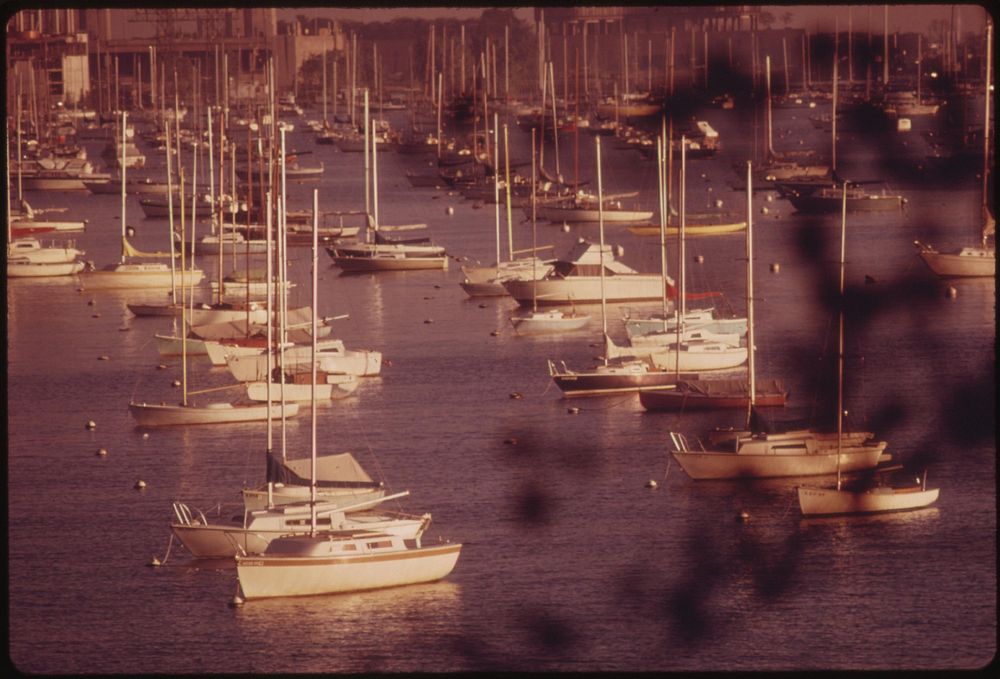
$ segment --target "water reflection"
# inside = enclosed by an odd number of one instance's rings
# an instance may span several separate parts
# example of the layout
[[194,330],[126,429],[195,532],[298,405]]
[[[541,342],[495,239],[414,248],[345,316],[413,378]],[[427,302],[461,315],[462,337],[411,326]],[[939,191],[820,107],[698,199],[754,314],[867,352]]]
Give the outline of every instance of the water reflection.
[[[461,634],[461,587],[449,580],[434,583],[363,592],[323,596],[249,601],[234,610],[234,622],[241,632],[257,640],[254,652],[268,658],[271,669],[293,668],[297,672],[374,672],[443,669],[439,658],[452,656],[454,639]],[[294,635],[294,658],[289,655],[288,634]]]

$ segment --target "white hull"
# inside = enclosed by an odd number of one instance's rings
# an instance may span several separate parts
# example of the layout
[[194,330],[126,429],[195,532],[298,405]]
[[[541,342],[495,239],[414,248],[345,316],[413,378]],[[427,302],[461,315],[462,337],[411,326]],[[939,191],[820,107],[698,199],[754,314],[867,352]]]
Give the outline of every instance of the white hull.
[[[350,375],[327,375],[325,383],[321,382],[315,385],[315,399],[320,400],[328,400],[346,397],[355,391],[358,385],[357,377]],[[312,384],[290,384],[270,383],[270,401],[275,402],[285,401],[308,402],[312,400],[314,391]],[[268,402],[268,382],[251,382],[246,385],[248,398],[253,401],[260,402]],[[324,379],[321,374],[318,379]]]
[[[204,406],[161,405],[131,402],[128,408],[139,427],[208,424],[266,421],[270,409],[270,418],[281,418],[282,404],[262,405],[250,405],[223,403]],[[299,406],[295,403],[285,403],[284,408],[284,417],[293,417],[298,414]]]
[[[713,333],[736,334],[742,337],[747,334],[747,318],[719,319],[713,318],[711,309],[698,310],[688,311],[684,317],[684,324],[686,328],[697,328],[706,330]],[[627,336],[632,339],[652,333],[676,332],[677,321],[676,315],[667,317],[666,324],[662,318],[626,318],[624,322]]]
[[[381,352],[361,350],[346,350],[341,340],[334,340],[329,343],[319,342],[317,352],[317,367],[320,371],[328,373],[340,373],[359,376],[372,376],[380,374],[382,357]],[[260,351],[254,355],[237,355],[227,358],[226,363],[235,379],[241,382],[253,382],[267,379],[267,355]],[[311,347],[303,346],[285,350],[283,357],[285,367],[295,372],[311,368]],[[272,356],[272,365],[276,359]]]
[[243,356],[254,356],[262,354],[265,348],[260,347],[242,346],[213,341],[204,341],[203,344],[206,353],[213,366],[226,366],[230,357]]
[[919,254],[928,267],[937,275],[943,277],[994,277],[996,260],[995,248],[969,247],[953,253],[942,253],[931,250],[922,250]]
[[[291,512],[297,519],[296,526],[280,525],[275,521],[270,522],[277,524],[272,528],[259,527],[259,521],[253,521],[250,527],[200,524],[196,521],[191,524],[171,523],[171,530],[193,556],[199,558],[220,558],[233,557],[238,554],[249,555],[262,554],[273,539],[285,535],[307,535],[309,531],[309,509],[306,505],[301,512]],[[320,518],[318,525],[321,530],[346,530],[369,530],[383,532],[409,540],[416,540],[421,536],[429,521],[429,516],[410,518],[394,518],[388,515],[355,513],[341,514],[333,520]]]
[[[704,451],[690,452],[673,451],[673,457],[690,477],[697,480],[714,479],[794,477],[837,474],[838,454],[836,448],[808,451],[803,447],[790,447],[787,452],[776,451],[772,448],[762,452],[724,452]],[[843,449],[840,455],[840,468],[843,473],[875,468],[884,449],[884,443],[877,446]],[[797,449],[801,452],[789,452]]]
[[[249,283],[242,281],[222,281],[222,295],[229,296],[238,299],[244,298],[249,296],[256,299],[262,299],[267,296],[268,284],[266,281],[253,281]],[[214,280],[210,282],[213,294],[217,294],[219,287],[219,282]],[[296,284],[286,281],[283,286],[284,290],[290,290]]]
[[87,222],[85,221],[56,221],[33,219],[13,219],[10,224],[12,231],[16,233],[20,231],[48,232],[52,231],[61,232],[76,232],[85,231]]
[[[537,207],[537,218],[553,222],[598,222],[602,217],[597,209],[558,207],[554,206],[546,207]],[[614,210],[608,209],[603,211],[603,222],[608,223],[628,223],[649,221],[653,215],[653,211],[625,210]]]
[[[522,307],[533,307],[536,296],[538,305],[566,305],[572,303],[599,303],[601,299],[601,276],[569,276],[563,279],[531,281],[518,279],[506,281],[504,286],[508,292]],[[628,275],[606,276],[604,282],[605,300],[609,302],[660,300],[663,295],[663,284],[661,276],[649,274],[632,274]]]
[[911,510],[926,507],[938,499],[939,489],[926,490],[919,487],[905,488],[877,487],[860,491],[808,486],[800,486],[797,491],[801,513],[806,516],[815,516],[853,514],[865,514]]
[[521,316],[511,316],[510,321],[518,335],[542,334],[573,331],[585,327],[589,322],[591,317],[587,315],[565,315],[558,310],[532,312]]
[[158,353],[162,357],[176,357],[185,355],[190,356],[203,356],[208,354],[207,346],[207,342],[203,340],[189,338],[185,339],[180,337],[173,336],[153,335],[156,341]]
[[277,597],[305,596],[360,591],[436,581],[446,577],[454,568],[460,553],[461,544],[449,544],[440,546],[418,548],[390,552],[356,555],[293,557],[276,556],[236,557],[237,572],[243,596],[246,600]]
[[696,343],[684,344],[679,352],[676,348],[655,346],[619,348],[613,354],[619,356],[633,356],[645,358],[657,369],[690,373],[731,369],[743,365],[748,359],[748,349],[744,347],[734,347],[718,343],[706,343],[703,347]]
[[188,311],[189,322],[191,326],[200,326],[237,321],[245,322],[249,319],[249,324],[263,325],[267,323],[268,317],[266,309],[254,307],[250,309],[221,309],[196,307]]
[[85,289],[171,288],[172,280],[177,287],[187,287],[196,286],[203,280],[203,271],[177,270],[172,274],[169,266],[162,264],[118,264],[100,270],[84,271],[79,274]]
[[77,274],[81,272],[86,265],[82,262],[39,262],[25,261],[21,257],[7,260],[7,278],[28,278],[62,276]]

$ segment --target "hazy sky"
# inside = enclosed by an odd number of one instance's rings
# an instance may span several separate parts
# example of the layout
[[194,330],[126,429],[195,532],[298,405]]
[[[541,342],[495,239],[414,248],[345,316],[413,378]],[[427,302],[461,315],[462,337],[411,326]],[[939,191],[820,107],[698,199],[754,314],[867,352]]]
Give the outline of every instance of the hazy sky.
[[[884,5],[850,5],[834,3],[827,5],[811,5],[763,6],[776,17],[776,28],[784,25],[780,18],[786,11],[794,15],[790,27],[807,27],[810,30],[833,30],[839,18],[841,31],[847,28],[849,12],[854,30],[868,30],[867,20],[871,17],[873,31],[883,29]],[[463,8],[457,5],[412,7],[383,7],[371,6],[364,9],[310,7],[280,10],[281,18],[293,18],[298,14],[354,21],[387,21],[400,16],[408,16],[427,19],[440,18],[476,18],[482,13],[483,7]],[[918,5],[889,5],[889,31],[904,31],[925,30],[933,19],[949,19],[955,6],[964,30],[975,30],[973,26],[981,26],[986,15],[983,6],[974,4],[922,4]],[[533,21],[533,6],[520,6],[516,13],[524,19]]]

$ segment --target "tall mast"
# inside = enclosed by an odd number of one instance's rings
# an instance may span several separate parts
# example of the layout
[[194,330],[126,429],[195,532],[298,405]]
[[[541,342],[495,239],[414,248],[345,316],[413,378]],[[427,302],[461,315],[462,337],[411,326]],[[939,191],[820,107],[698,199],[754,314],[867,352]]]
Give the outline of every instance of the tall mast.
[[532,146],[531,155],[532,170],[531,189],[531,206],[532,240],[533,253],[532,264],[532,290],[533,312],[537,313],[537,275],[536,271],[537,253],[536,218],[536,204],[537,200],[536,193],[537,168],[536,157],[536,129],[532,127],[531,136],[531,142]]
[[[607,348],[608,343],[605,292],[604,233],[603,200],[603,191],[601,165],[601,151],[600,136],[595,136],[596,151],[598,193],[598,207],[600,242],[600,275],[601,297],[602,325],[603,339]],[[606,348],[603,359],[606,366],[608,363],[608,352]]]
[[126,168],[126,111],[121,111],[121,155],[120,159],[121,165],[121,220],[122,249],[120,263],[124,264],[126,260]]
[[[985,101],[984,130],[983,136],[984,148],[982,179],[982,205],[983,219],[988,220],[988,176],[989,168],[990,104],[992,96],[990,89],[992,72],[992,34],[993,26],[991,21],[987,17],[986,34],[986,68],[984,97]],[[982,237],[982,244],[985,249],[987,236],[984,226]]]
[[746,198],[747,220],[746,250],[747,254],[747,315],[748,327],[747,336],[748,358],[748,382],[749,390],[747,424],[748,430],[751,420],[752,410],[755,404],[755,397],[756,393],[755,382],[754,344],[753,281],[752,198],[752,163],[747,161],[747,193]]
[[843,381],[844,359],[844,297],[845,273],[847,183],[844,182],[842,188],[842,215],[840,253],[839,291],[839,321],[838,344],[838,357],[837,428],[838,433],[837,450],[837,489],[841,490],[841,465],[843,422]]
[[[497,271],[499,277],[501,260],[500,221],[499,182],[499,172],[498,163],[493,163],[494,177],[495,228],[496,261]],[[498,114],[494,112],[494,147],[499,149],[498,142]]]
[[318,287],[318,262],[317,258],[318,244],[318,189],[314,189],[313,194],[312,265],[312,299],[311,366],[311,474],[310,495],[311,535],[315,537],[317,520],[316,504],[317,500],[317,489],[316,485],[317,471],[317,347]]

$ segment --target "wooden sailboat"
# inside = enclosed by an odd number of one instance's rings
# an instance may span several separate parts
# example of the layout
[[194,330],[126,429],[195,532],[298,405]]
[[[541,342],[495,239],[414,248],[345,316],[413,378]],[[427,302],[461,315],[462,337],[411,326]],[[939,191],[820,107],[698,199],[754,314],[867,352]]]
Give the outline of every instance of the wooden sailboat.
[[[128,257],[170,257],[169,253],[143,253],[131,246],[126,235],[126,206],[125,178],[127,165],[123,163],[122,168],[121,217],[121,233],[122,251],[120,263],[109,265],[99,270],[90,266],[79,274],[84,286],[89,289],[130,288],[170,288],[175,282],[174,270],[165,263],[127,263]],[[178,273],[182,280],[182,285],[191,287],[200,283],[204,273],[199,269],[192,269]],[[127,113],[122,111],[122,127],[124,135]],[[180,196],[183,202],[183,186]]]
[[755,403],[758,407],[767,406],[784,406],[788,391],[778,381],[772,380],[765,384],[758,384],[755,374],[755,346],[753,328],[753,301],[752,194],[752,166],[748,162],[747,173],[747,288],[747,340],[748,360],[747,381],[737,380],[696,379],[678,381],[675,389],[666,391],[639,392],[640,404],[647,410],[696,410],[730,408],[749,408],[751,389],[755,394]]
[[838,355],[838,414],[836,484],[832,486],[803,485],[796,488],[801,513],[806,516],[849,514],[862,514],[910,510],[926,507],[938,499],[939,490],[926,488],[926,471],[916,484],[911,483],[904,486],[894,486],[884,482],[884,475],[877,469],[873,473],[848,482],[843,479],[841,456],[843,448],[843,431],[842,378],[844,354],[844,285],[846,230],[846,187],[842,217],[840,260],[840,297]]
[[989,210],[988,179],[992,169],[989,165],[990,137],[990,103],[993,97],[991,89],[992,47],[992,36],[993,24],[988,20],[986,31],[986,70],[983,162],[982,181],[982,218],[983,222],[980,244],[963,247],[957,250],[939,252],[933,247],[914,240],[919,256],[934,273],[942,277],[995,277],[996,266],[995,220]]
[[[764,478],[830,475],[842,471],[858,471],[874,469],[878,464],[886,446],[885,441],[871,442],[867,436],[852,436],[849,443],[842,434],[843,350],[843,325],[841,321],[838,363],[838,434],[831,445],[830,437],[808,430],[772,435],[764,433],[747,436],[736,434],[722,439],[711,449],[690,446],[683,434],[671,432],[672,456],[692,479]],[[749,389],[748,428],[755,413],[756,389]],[[843,287],[843,268],[840,281]]]
[[[560,309],[554,308],[539,311],[537,301],[538,262],[536,256],[532,261],[531,280],[534,288],[533,295],[533,305],[530,312],[515,313],[509,319],[517,334],[538,334],[560,332],[575,330],[583,327],[589,322],[590,316],[586,314],[579,314],[574,311],[567,313]],[[537,198],[536,193],[537,171],[535,160],[536,131],[533,127],[532,132],[532,224],[532,234],[533,250],[537,249],[537,222],[534,208]]]
[[[312,400],[311,457],[309,507],[310,519],[308,535],[287,535],[274,538],[260,555],[235,555],[238,581],[243,600],[338,593],[436,581],[447,576],[455,567],[462,545],[449,543],[426,547],[422,546],[419,534],[409,541],[398,533],[357,529],[320,531],[318,524],[317,462],[317,418],[315,396]],[[319,269],[313,255],[313,280],[314,308]],[[314,360],[312,385],[316,384],[315,364]]]

